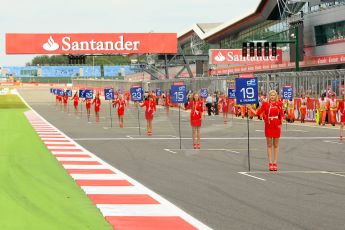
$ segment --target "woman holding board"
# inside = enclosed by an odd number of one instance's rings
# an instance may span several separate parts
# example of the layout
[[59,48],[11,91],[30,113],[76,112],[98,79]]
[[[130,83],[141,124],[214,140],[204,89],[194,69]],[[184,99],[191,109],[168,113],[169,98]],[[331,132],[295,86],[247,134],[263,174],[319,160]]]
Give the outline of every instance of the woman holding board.
[[146,109],[145,112],[145,117],[147,121],[147,134],[148,136],[152,136],[152,123],[154,114],[156,111],[156,103],[154,99],[152,94],[150,92],[148,95],[148,98],[139,106],[147,108]]
[[93,98],[92,104],[94,104],[94,108],[96,116],[96,122],[99,122],[99,114],[100,110],[101,102],[99,95],[99,93],[97,93],[97,94],[94,99]]
[[77,90],[74,95],[71,99],[72,101],[73,99],[73,103],[76,116],[78,114],[78,110],[79,98]]
[[[257,115],[264,114],[265,132],[266,139],[267,145],[267,152],[269,164],[269,171],[277,171],[278,169],[279,146],[279,142],[281,133],[282,120],[284,116],[283,106],[281,100],[280,102],[276,91],[272,89],[269,93],[269,98],[267,102],[263,102],[262,106],[256,111],[249,107],[247,108]],[[272,159],[272,149],[274,153],[274,157]]]
[[118,99],[113,102],[113,107],[118,108],[118,116],[119,120],[120,128],[123,128],[123,118],[126,105],[127,106],[126,102],[123,97],[122,95],[119,95]]
[[195,93],[194,92],[192,99],[185,108],[186,109],[191,109],[190,116],[190,123],[192,127],[193,147],[195,149],[200,149],[200,129],[202,122],[203,105],[203,101],[200,98],[199,94]]

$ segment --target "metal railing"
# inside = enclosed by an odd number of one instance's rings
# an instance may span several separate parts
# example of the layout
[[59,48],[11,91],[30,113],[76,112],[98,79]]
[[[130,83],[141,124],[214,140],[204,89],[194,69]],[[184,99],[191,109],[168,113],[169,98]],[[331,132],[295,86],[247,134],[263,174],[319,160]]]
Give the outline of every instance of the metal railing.
[[[310,71],[298,72],[291,72],[269,73],[255,74],[259,82],[259,90],[263,93],[267,93],[271,88],[281,93],[283,86],[289,85],[293,87],[295,96],[298,96],[303,93],[312,97],[317,97],[326,90],[331,90],[335,92],[339,95],[340,91],[344,88],[345,82],[345,69],[341,69],[337,70]],[[239,76],[235,75],[228,75],[230,76],[218,77],[189,78],[162,80],[138,81],[114,80],[99,80],[77,79],[73,79],[73,84],[75,88],[82,87],[98,88],[109,87],[113,87],[116,89],[122,88],[120,89],[128,90],[132,85],[137,84],[141,85],[146,90],[154,90],[158,88],[164,91],[168,91],[175,82],[184,82],[188,89],[196,92],[203,88],[207,88],[209,92],[213,92],[217,91],[226,93],[228,87],[235,87],[234,79]]]

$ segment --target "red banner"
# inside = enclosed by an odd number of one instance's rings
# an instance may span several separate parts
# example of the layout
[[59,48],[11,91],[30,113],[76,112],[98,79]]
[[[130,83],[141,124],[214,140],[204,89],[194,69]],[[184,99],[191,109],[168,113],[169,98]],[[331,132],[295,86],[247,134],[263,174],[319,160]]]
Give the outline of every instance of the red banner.
[[31,34],[15,34],[11,33],[6,35],[6,54],[120,54],[143,53],[177,53],[177,33],[126,33],[102,34],[98,33],[94,34]]
[[185,82],[174,82],[173,85],[178,86],[186,85],[185,84]]
[[254,78],[254,73],[246,73],[244,74],[239,74],[239,78]]
[[277,64],[282,63],[282,51],[281,49],[277,49],[277,56],[272,56],[270,50],[270,56],[256,56],[256,50],[255,52],[255,56],[251,57],[250,56],[244,57],[242,55],[242,50],[240,49],[213,49],[209,51],[210,55],[210,64],[229,64],[227,65],[235,64],[269,64],[273,63]]
[[[257,72],[271,70],[275,70],[279,69],[283,70],[290,69],[294,69],[295,67],[295,63],[286,61],[280,64],[261,64],[242,66],[238,67],[220,68],[211,71],[212,76],[213,75],[219,75],[239,73]],[[336,55],[326,56],[321,56],[305,57],[305,61],[299,63],[301,67],[317,66],[335,64],[341,63],[345,63],[345,54],[340,54]]]

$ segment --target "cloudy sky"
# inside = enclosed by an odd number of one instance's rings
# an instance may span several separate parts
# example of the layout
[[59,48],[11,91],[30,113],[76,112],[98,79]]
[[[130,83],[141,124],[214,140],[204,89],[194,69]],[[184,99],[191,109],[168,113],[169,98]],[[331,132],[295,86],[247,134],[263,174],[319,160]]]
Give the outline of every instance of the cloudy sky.
[[4,37],[6,33],[54,33],[83,32],[87,33],[98,32],[148,32],[152,31],[157,32],[174,32],[179,33],[187,29],[196,23],[215,22],[221,22],[228,21],[234,18],[242,17],[246,16],[256,8],[260,0],[147,0],[99,0],[95,1],[91,0],[1,0],[0,23],[0,66],[11,65],[22,65],[31,60],[32,56],[28,55],[17,56],[9,55],[5,55],[5,41]]

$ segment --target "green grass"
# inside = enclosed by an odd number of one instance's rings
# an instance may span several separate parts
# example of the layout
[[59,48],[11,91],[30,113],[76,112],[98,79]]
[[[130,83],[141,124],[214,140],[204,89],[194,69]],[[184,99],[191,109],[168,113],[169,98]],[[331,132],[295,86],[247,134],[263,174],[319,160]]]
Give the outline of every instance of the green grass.
[[23,108],[27,108],[27,107],[17,95],[8,94],[6,95],[0,95],[0,109],[6,109]]
[[[110,225],[108,224],[97,209],[52,155],[48,151],[31,126],[24,115],[25,109],[0,109],[0,224],[0,229],[9,230],[77,230],[84,230],[89,229],[96,230],[111,229]],[[18,97],[6,97],[5,103],[1,98],[1,105],[7,108],[18,106]]]

